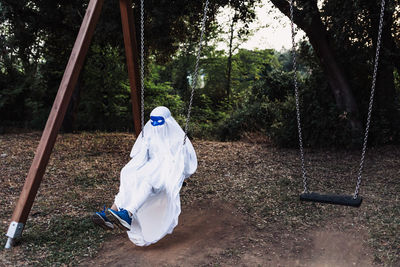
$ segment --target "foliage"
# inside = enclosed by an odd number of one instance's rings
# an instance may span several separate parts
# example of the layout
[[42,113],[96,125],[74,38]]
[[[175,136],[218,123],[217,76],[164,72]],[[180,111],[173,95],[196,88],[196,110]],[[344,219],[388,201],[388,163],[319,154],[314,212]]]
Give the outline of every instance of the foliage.
[[[190,127],[190,135],[202,138],[238,139],[249,131],[262,132],[277,143],[286,146],[297,146],[297,126],[292,79],[292,54],[286,51],[236,49],[232,55],[224,51],[218,51],[212,41],[223,31],[216,22],[219,7],[229,6],[244,29],[235,29],[248,35],[248,23],[254,19],[254,6],[258,1],[236,1],[217,0],[211,4],[205,44],[200,61],[199,77],[194,96]],[[36,128],[43,128],[54,99],[77,32],[88,1],[35,1],[0,2],[0,44],[3,48],[0,58],[0,119],[2,125]],[[183,127],[191,92],[199,30],[203,6],[201,1],[189,5],[187,0],[178,0],[172,5],[167,1],[146,1],[145,117],[157,105],[167,105],[176,119]],[[133,130],[130,91],[126,68],[118,7],[113,3],[106,1],[84,67],[73,96],[75,105],[70,108],[75,130]],[[355,3],[327,1],[321,2],[320,9],[305,12],[314,7],[316,2],[296,1],[297,12],[302,12],[306,21],[313,16],[319,16],[327,29],[327,37],[334,50],[336,60],[345,73],[358,107],[361,125],[365,123],[368,107],[377,20],[379,6],[372,2],[360,1]],[[350,131],[350,115],[339,108],[318,53],[314,50],[311,42],[302,42],[299,48],[298,66],[301,117],[305,146],[347,146],[357,144]],[[400,95],[398,55],[398,43],[393,37],[398,36],[398,19],[392,3],[388,3],[386,12],[383,42],[369,143],[378,144],[395,143],[400,141]],[[133,14],[138,18],[136,7]],[[138,7],[138,1],[134,1],[134,6]]]
[[[0,6],[0,45],[2,49],[0,56],[0,119],[3,125],[15,125],[39,128],[43,127],[53,102],[67,61],[82,20],[88,1],[76,1],[25,0],[21,1],[1,1]],[[127,80],[121,76],[121,71],[124,67],[125,61],[119,54],[123,49],[123,42],[118,4],[112,1],[105,1],[90,53],[91,58],[86,61],[85,72],[80,79],[82,92],[88,92],[81,97],[79,110],[94,112],[77,118],[75,129],[122,129],[131,128],[127,123],[128,106],[126,90]],[[191,46],[198,40],[200,23],[203,12],[203,1],[180,0],[171,5],[171,1],[145,1],[146,58],[154,57],[157,62],[168,62],[183,44]],[[229,6],[236,10],[239,18],[245,22],[244,27],[255,17],[253,8],[257,1],[219,0],[209,6],[207,30],[212,33],[215,29],[216,16],[220,7]],[[169,80],[164,80],[155,84],[149,82],[148,86],[155,86],[159,99],[163,94],[168,95],[171,89],[168,85]],[[110,65],[118,64],[115,69],[100,66],[102,55],[109,56],[114,52],[120,61],[111,60]],[[133,9],[135,18],[139,18],[138,8]],[[123,93],[114,98],[109,95],[116,92]],[[139,1],[132,1],[135,8],[139,6]],[[166,91],[161,93],[161,84],[165,85]],[[179,106],[179,99],[172,97],[173,101]],[[108,72],[107,78],[102,76],[104,70]],[[136,23],[136,33],[140,24]],[[92,101],[101,99],[98,104]],[[213,34],[209,34],[208,37],[212,38]],[[117,116],[120,120],[115,120]],[[119,125],[114,124],[119,121]]]
[[[77,114],[77,128],[88,130],[132,130],[133,126],[132,119],[132,112],[130,92],[130,88],[125,67],[122,63],[124,59],[121,51],[117,48],[110,47],[102,48],[98,46],[92,46],[91,53],[82,76],[83,90]],[[169,82],[165,82],[161,80],[160,76],[164,68],[149,61],[148,68],[150,69],[145,80],[145,114],[150,114],[151,110],[157,106],[162,105],[169,107],[172,113],[177,115],[178,122],[182,120],[180,115],[183,104],[179,95],[174,94],[173,90]]]
[[[359,106],[362,124],[365,125],[368,109],[370,91],[372,80],[372,65],[375,54],[379,21],[380,2],[360,1],[351,4],[346,1],[325,1],[321,12],[329,31],[336,38],[332,38],[338,59],[350,81],[351,87]],[[383,32],[382,33],[382,43],[377,81],[377,86],[372,116],[371,133],[371,143],[379,144],[392,142],[399,139],[400,124],[397,119],[400,115],[400,102],[396,100],[398,94],[393,74],[399,66],[400,58],[399,47],[394,44],[394,36],[398,35],[399,28],[390,26],[399,23],[399,17],[395,17],[395,7],[399,5],[399,1],[391,1],[386,3]],[[343,32],[343,28],[349,29]]]
[[145,83],[145,114],[149,114],[155,107],[160,106],[164,106],[168,107],[176,120],[182,124],[184,119],[183,113],[184,105],[183,101],[181,99],[180,95],[176,93],[170,82],[165,82],[161,77],[162,73],[166,71],[166,68],[153,63],[150,66],[150,70]]
[[[293,73],[284,70],[285,61],[278,65],[274,59],[273,66],[265,64],[258,74],[260,78],[258,82],[253,84],[251,96],[244,106],[235,112],[233,114],[222,131],[223,138],[238,139],[246,131],[261,131],[277,143],[283,146],[296,146],[298,141],[296,114],[293,81]],[[344,117],[337,109],[334,103],[333,97],[328,89],[327,83],[321,70],[317,68],[312,70],[310,66],[316,65],[316,58],[307,54],[306,44],[304,43],[300,62],[311,61],[307,64],[308,69],[303,65],[300,69],[306,70],[299,72],[298,78],[300,93],[299,98],[303,137],[306,146],[338,146],[349,145],[351,141]],[[276,60],[288,58],[278,55]]]
[[[374,57],[377,43],[376,36],[378,30],[380,9],[380,1],[374,2],[364,0],[355,2],[327,0],[323,1],[311,1],[299,0],[294,2],[294,20],[298,27],[302,28],[306,33],[315,53],[318,57],[318,62],[329,84],[330,89],[335,96],[335,102],[343,116],[344,120],[348,121],[348,127],[352,128],[352,140],[353,145],[361,144],[364,125],[367,117]],[[386,3],[384,21],[381,41],[383,45],[381,49],[374,107],[371,128],[370,142],[377,144],[396,142],[399,140],[400,124],[397,119],[400,115],[400,103],[396,101],[397,97],[393,75],[395,69],[399,69],[400,56],[398,43],[396,43],[396,37],[399,33],[399,27],[394,26],[400,22],[396,8],[399,4],[397,0]],[[289,17],[289,3],[284,0],[272,0],[273,4]]]
[[81,129],[85,129],[114,130],[118,129],[123,125],[132,125],[130,103],[130,89],[126,79],[126,71],[121,54],[118,49],[109,46],[104,48],[97,45],[93,45],[81,78],[83,88],[77,114],[76,128]]

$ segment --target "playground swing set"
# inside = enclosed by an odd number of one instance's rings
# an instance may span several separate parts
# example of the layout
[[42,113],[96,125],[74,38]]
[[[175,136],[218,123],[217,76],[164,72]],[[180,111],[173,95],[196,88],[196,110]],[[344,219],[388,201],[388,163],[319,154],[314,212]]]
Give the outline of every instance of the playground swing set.
[[[11,248],[17,238],[21,237],[26,222],[41,182],[71,97],[84,62],[97,22],[99,18],[104,0],[90,0],[61,82],[44,130],[42,135],[24,185],[12,216],[11,222],[6,235],[8,237],[5,248]],[[357,207],[361,205],[362,199],[359,195],[371,117],[378,65],[384,14],[385,0],[381,0],[380,16],[375,58],[367,120],[356,187],[354,195],[344,195],[322,194],[309,191],[304,159],[303,141],[302,137],[297,76],[295,33],[293,14],[294,3],[290,0],[290,11],[292,46],[293,70],[293,77],[295,93],[297,122],[302,175],[304,190],[300,196],[300,200]],[[119,0],[122,25],[128,73],[130,83],[132,108],[135,134],[139,135],[144,127],[144,4],[144,0],[140,0],[141,4],[140,11],[141,16],[140,20],[141,38],[140,72],[139,72],[136,37],[132,7],[132,0]],[[195,67],[193,72],[194,78],[191,85],[191,95],[186,118],[183,145],[186,141],[193,99],[198,74],[199,64],[206,23],[209,0],[206,0],[201,26],[200,40],[198,44]],[[137,92],[139,87],[141,92]]]

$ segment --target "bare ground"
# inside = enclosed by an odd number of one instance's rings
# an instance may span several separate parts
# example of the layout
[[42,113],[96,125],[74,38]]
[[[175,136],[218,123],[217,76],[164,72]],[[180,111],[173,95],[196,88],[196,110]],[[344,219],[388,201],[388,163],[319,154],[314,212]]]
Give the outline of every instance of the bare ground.
[[203,203],[199,203],[182,213],[180,224],[172,234],[166,237],[156,244],[149,247],[138,247],[132,244],[125,234],[120,234],[112,238],[104,244],[98,256],[82,263],[82,266],[207,266],[212,265],[235,266],[373,266],[373,258],[370,249],[366,244],[368,236],[365,231],[354,229],[343,231],[337,230],[334,224],[296,235],[290,235],[286,233],[276,233],[281,241],[269,240],[263,234],[249,227],[244,216],[235,212],[235,208],[225,203],[208,201]]
[[[0,250],[0,265],[8,266],[35,265],[134,266],[359,266],[400,266],[400,199],[400,148],[391,146],[369,149],[361,194],[364,198],[363,205],[359,209],[337,206],[306,203],[300,203],[298,196],[302,189],[297,150],[283,149],[261,142],[231,142],[193,141],[199,160],[198,170],[181,192],[182,210],[179,224],[173,233],[152,246],[143,248],[134,246],[122,231],[104,232],[94,227],[88,218],[92,212],[111,202],[118,189],[118,174],[123,165],[129,160],[128,155],[134,140],[130,134],[81,133],[77,134],[60,135],[19,246],[10,251]],[[33,133],[0,135],[0,203],[4,211],[0,216],[0,230],[5,233],[13,210],[41,134]],[[360,151],[308,150],[306,156],[311,189],[316,191],[353,193]]]

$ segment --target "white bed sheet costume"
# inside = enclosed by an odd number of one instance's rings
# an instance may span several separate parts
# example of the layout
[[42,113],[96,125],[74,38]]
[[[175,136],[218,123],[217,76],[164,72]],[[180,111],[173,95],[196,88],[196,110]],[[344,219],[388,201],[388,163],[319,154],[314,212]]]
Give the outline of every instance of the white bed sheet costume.
[[144,137],[140,133],[130,153],[131,159],[127,165],[121,170],[119,191],[115,198],[115,203],[118,208],[124,208],[133,214],[132,218],[131,229],[128,233],[130,240],[138,246],[147,246],[156,242],[166,235],[171,233],[178,223],[178,218],[181,211],[180,196],[180,191],[183,181],[195,172],[197,168],[197,157],[189,138],[183,146],[184,132],[172,116],[168,108],[162,106],[155,108],[149,116],[163,117],[165,121],[162,125],[153,126],[149,120],[144,127]]

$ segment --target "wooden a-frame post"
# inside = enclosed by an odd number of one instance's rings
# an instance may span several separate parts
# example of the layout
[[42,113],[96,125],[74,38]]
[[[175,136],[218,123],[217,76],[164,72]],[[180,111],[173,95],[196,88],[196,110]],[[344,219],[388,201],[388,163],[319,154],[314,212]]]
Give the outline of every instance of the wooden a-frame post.
[[[83,65],[102,7],[104,0],[90,0],[86,12],[73,48],[48,119],[24,185],[18,201],[14,210],[10,225],[7,234],[8,238],[6,248],[11,248],[15,239],[21,236],[30,211],[37,193],[63,120],[72,94]],[[131,0],[119,0],[127,63],[128,73],[130,82],[132,109],[134,120],[135,133],[138,136],[141,130],[140,113],[139,108],[140,104],[138,88],[139,88],[139,79],[137,47],[134,24]]]

